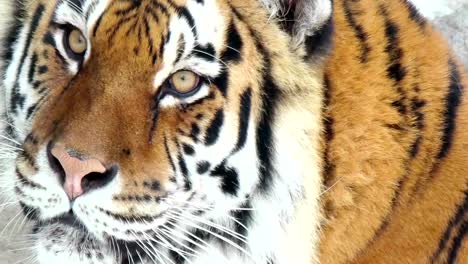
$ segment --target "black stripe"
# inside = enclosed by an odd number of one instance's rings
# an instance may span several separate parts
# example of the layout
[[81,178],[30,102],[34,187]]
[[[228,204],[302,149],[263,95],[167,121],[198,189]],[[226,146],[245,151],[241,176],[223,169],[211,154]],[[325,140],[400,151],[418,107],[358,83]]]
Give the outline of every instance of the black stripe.
[[16,175],[20,183],[33,189],[37,189],[45,191],[46,189],[46,188],[36,183],[31,181],[24,176],[17,168],[16,170]]
[[236,63],[240,61],[242,52],[243,44],[242,38],[239,33],[236,26],[233,22],[231,22],[227,31],[226,32],[227,36],[226,34],[227,43],[226,48],[222,54],[220,60],[226,63],[232,62]]
[[427,23],[427,20],[421,15],[416,7],[408,0],[402,0],[402,3],[407,7],[409,14],[410,19],[417,23],[420,28],[424,28]]
[[183,7],[180,7],[179,10],[179,14],[181,18],[185,18],[185,19],[189,25],[196,40],[198,38],[198,34],[194,19],[192,15],[190,13],[187,8]]
[[234,149],[233,154],[239,151],[244,147],[247,140],[248,130],[250,121],[252,98],[252,90],[253,89],[249,88],[241,95],[240,104],[239,118],[238,139],[236,145]]
[[38,56],[36,52],[34,52],[31,58],[30,63],[28,77],[29,83],[33,83],[35,74],[36,73],[36,69],[38,60]]
[[93,29],[93,34],[92,32],[93,37],[96,37],[98,29],[99,29],[102,23],[102,19],[103,19],[104,15],[107,11],[107,8],[100,16],[96,22]]
[[223,69],[221,73],[214,79],[213,78],[212,82],[220,91],[224,97],[226,97],[229,83],[229,74],[226,69]]
[[215,61],[217,57],[216,56],[216,52],[213,45],[211,44],[207,44],[204,46],[199,46],[192,52],[194,56],[196,56],[211,62]]
[[186,162],[180,150],[179,149],[181,148],[178,148],[179,155],[177,156],[179,168],[181,173],[184,178],[184,187],[186,191],[191,190],[192,186],[192,184],[189,178],[189,173]]
[[164,16],[168,17],[169,15],[169,13],[168,8],[161,3],[157,1],[150,1],[150,4],[152,8],[161,12]]
[[395,81],[399,83],[404,79],[407,73],[406,69],[402,65],[401,61],[404,54],[403,51],[399,45],[399,26],[390,20],[388,12],[382,4],[380,7],[380,12],[384,19],[385,29],[385,35],[387,39],[387,45],[385,50],[389,57],[389,64],[387,70],[387,76]]
[[38,106],[38,103],[36,103],[34,104],[28,108],[27,112],[26,119],[30,119],[30,118],[35,112]]
[[333,162],[330,157],[330,142],[334,139],[335,135],[334,126],[334,119],[329,110],[329,108],[331,101],[331,89],[332,89],[329,76],[325,73],[324,80],[324,96],[323,111],[324,115],[323,120],[324,131],[325,147],[323,157],[324,155],[324,162],[323,179],[325,187],[329,187],[332,185],[330,181],[333,177],[335,169],[335,166]]
[[411,146],[410,150],[410,154],[412,158],[415,158],[419,152],[423,137],[422,136],[422,130],[424,129],[425,125],[425,115],[423,111],[423,109],[426,105],[426,101],[417,98],[413,98],[411,104],[411,109],[412,111],[415,115],[415,122],[414,126],[418,129],[419,133],[416,139]]
[[117,33],[123,26],[132,22],[132,20],[138,19],[141,16],[137,13],[130,15],[119,18],[119,19],[115,24],[114,22],[113,28],[110,28],[106,30],[107,35],[108,33],[107,39],[109,47],[110,46],[114,45],[113,44],[114,39]]
[[211,123],[206,132],[205,143],[205,145],[210,146],[214,144],[218,140],[219,136],[222,126],[224,123],[224,113],[222,109],[221,109],[216,112],[216,113],[214,118]]
[[[456,212],[450,220],[444,233],[440,239],[437,249],[432,257],[432,263],[434,263],[442,257],[442,255],[448,248],[449,241],[451,237],[454,237],[451,248],[449,252],[453,259],[455,259],[457,255],[459,247],[458,243],[461,243],[462,239],[466,234],[466,223],[468,219],[465,216],[468,211],[468,190],[465,190],[464,195],[464,199],[462,203],[458,207]],[[453,235],[458,229],[457,235],[453,236]],[[449,263],[454,263],[452,262],[446,262]]]
[[449,152],[452,145],[454,134],[456,127],[456,120],[458,108],[460,106],[462,93],[464,89],[461,83],[460,75],[456,65],[454,61],[450,60],[449,63],[450,83],[448,89],[448,93],[445,100],[445,106],[443,130],[442,145],[437,156],[438,159],[442,159],[446,157]]
[[[147,40],[149,48],[149,54],[152,56],[156,55],[154,52],[154,41],[151,32],[150,22],[149,22],[147,17],[146,16],[143,20],[143,25],[145,30],[143,31]],[[153,65],[155,62],[154,60]]]
[[201,131],[200,130],[199,126],[195,123],[193,123],[191,127],[190,134],[190,136],[194,142],[198,142],[199,140],[199,136]]
[[387,40],[387,44],[384,51],[388,54],[387,76],[394,81],[394,86],[399,98],[390,104],[403,116],[405,123],[403,124],[397,124],[403,129],[400,131],[404,131],[410,122],[408,116],[407,117],[409,107],[407,104],[408,96],[403,86],[402,88],[401,81],[407,76],[407,70],[402,64],[402,60],[404,53],[400,46],[399,37],[400,30],[397,24],[390,20],[390,17],[386,8],[382,3],[379,7],[379,12],[382,16],[384,20],[385,30],[385,36]]
[[23,51],[18,67],[17,72],[15,83],[12,93],[11,104],[11,109],[13,113],[17,113],[18,109],[18,106],[23,107],[25,99],[22,95],[19,94],[19,80],[25,61],[30,49],[34,35],[39,25],[41,19],[45,10],[45,6],[41,4],[37,6],[37,7],[31,19],[29,31],[27,35],[26,42]]
[[457,259],[459,251],[466,236],[468,231],[468,222],[466,219],[462,224],[458,232],[458,233],[453,240],[452,246],[449,251],[447,262],[449,264],[453,264],[457,263]]
[[346,0],[343,2],[344,8],[345,18],[350,26],[354,31],[356,37],[359,41],[361,46],[360,51],[361,49],[361,54],[358,59],[363,63],[365,63],[368,61],[371,48],[368,42],[368,34],[364,30],[363,26],[358,23],[355,17],[358,13],[357,11],[353,11],[353,6],[351,5],[357,1]]
[[[38,209],[28,206],[25,204],[21,202],[19,202],[20,205],[24,215],[28,220],[37,221],[38,221],[40,217],[40,213]],[[15,188],[15,190],[19,190],[19,188]]]
[[275,120],[277,107],[281,94],[281,92],[272,77],[271,55],[267,49],[263,45],[260,37],[257,36],[254,30],[250,28],[244,20],[243,16],[236,9],[231,6],[234,15],[247,26],[256,46],[257,50],[263,59],[264,66],[262,80],[263,80],[263,84],[261,88],[261,105],[262,109],[258,124],[256,128],[256,142],[257,154],[259,162],[263,166],[259,166],[259,182],[257,187],[259,191],[264,192],[270,191],[273,180],[273,173],[274,169],[273,164],[274,141],[273,132],[273,124]]
[[[237,220],[238,221],[234,223],[236,233],[241,235],[244,237],[248,237],[248,229],[251,224],[253,220],[253,213],[254,212],[249,209],[253,207],[252,206],[250,199],[248,199],[238,208],[242,208],[245,210],[237,210],[233,212],[232,213],[233,218]],[[242,245],[243,242],[239,240],[238,245]]]
[[[266,62],[264,81],[262,89],[263,93],[262,104],[262,109],[263,109],[257,129],[257,149],[259,161],[262,166],[259,166],[260,174],[260,178],[259,189],[263,191],[268,191],[272,184],[273,162],[274,144],[273,125],[276,114],[276,108],[281,94],[276,84],[273,79],[269,59],[269,55],[265,55]],[[265,50],[262,54],[267,54]]]
[[[11,25],[8,30],[6,37],[3,41],[4,43],[2,49],[6,51],[2,54],[2,58],[5,66],[9,64],[12,60],[15,49],[14,45],[21,31],[24,26],[24,19],[26,15],[26,11],[23,7],[20,1],[12,1],[13,13],[11,15],[14,20],[8,25]],[[2,25],[5,26],[7,25]]]
[[172,157],[170,153],[171,153],[169,149],[167,137],[165,135],[164,138],[164,144],[166,155],[168,159],[172,169],[172,171],[175,175],[176,171],[176,167]]

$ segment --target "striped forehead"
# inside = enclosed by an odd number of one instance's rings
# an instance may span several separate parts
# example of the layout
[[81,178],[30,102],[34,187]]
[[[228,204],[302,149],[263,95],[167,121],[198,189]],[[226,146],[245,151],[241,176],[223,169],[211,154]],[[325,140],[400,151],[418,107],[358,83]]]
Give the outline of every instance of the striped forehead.
[[169,36],[163,48],[163,61],[162,66],[157,73],[155,78],[154,87],[159,87],[164,81],[170,73],[180,69],[189,69],[209,77],[216,77],[225,65],[216,56],[222,48],[225,40],[226,27],[227,23],[226,18],[215,0],[209,0],[207,1],[187,1],[185,7],[179,10],[178,15],[171,18],[168,27]]
[[[145,0],[138,1],[120,0],[62,0],[57,4],[54,14],[54,21],[59,24],[70,24],[78,28],[91,37],[99,25],[101,19],[108,13],[112,13],[122,5],[130,5],[127,14],[140,6],[151,6],[154,10],[145,9],[145,14],[153,18],[145,21],[158,22],[158,15],[170,16],[168,19],[169,23],[159,32],[152,32],[151,39],[156,42],[162,41],[156,38],[165,38],[160,52],[162,61],[155,77],[154,86],[158,87],[173,71],[183,68],[188,68],[208,76],[216,76],[222,67],[216,59],[216,53],[223,48],[227,21],[225,14],[219,6],[216,0],[197,1],[197,0],[180,1],[166,0],[145,2]],[[163,36],[165,30],[168,36]],[[197,56],[193,56],[195,52]]]
[[62,24],[70,24],[78,28],[84,32],[90,34],[92,30],[104,12],[111,1],[112,0],[60,0],[57,5],[55,10],[53,19],[55,23]]

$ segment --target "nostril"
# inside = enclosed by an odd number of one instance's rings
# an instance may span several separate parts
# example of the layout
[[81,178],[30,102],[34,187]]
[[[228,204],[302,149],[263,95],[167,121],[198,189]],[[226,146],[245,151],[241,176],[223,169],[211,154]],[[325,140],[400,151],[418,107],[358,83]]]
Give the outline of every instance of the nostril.
[[84,193],[88,192],[92,190],[101,188],[105,186],[113,180],[117,174],[119,169],[117,165],[114,165],[105,171],[104,173],[94,172],[88,174],[82,179],[81,183],[81,187]]
[[52,143],[49,143],[47,147],[47,156],[49,163],[50,167],[59,177],[60,184],[63,185],[65,181],[65,171],[59,160],[52,154]]
[[103,187],[113,180],[117,174],[118,170],[118,166],[107,167],[106,165],[96,158],[90,158],[71,148],[67,148],[63,145],[49,143],[47,150],[47,154],[50,165],[53,171],[57,173],[66,193],[71,200],[73,200],[86,192]]

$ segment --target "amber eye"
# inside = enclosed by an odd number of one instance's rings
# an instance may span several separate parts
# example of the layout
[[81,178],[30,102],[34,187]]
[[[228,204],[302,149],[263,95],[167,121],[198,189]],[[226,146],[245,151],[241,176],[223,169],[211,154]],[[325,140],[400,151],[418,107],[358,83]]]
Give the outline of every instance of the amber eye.
[[171,87],[174,91],[182,95],[192,94],[194,92],[199,88],[200,78],[200,76],[195,73],[191,71],[186,70],[182,70],[175,73],[170,77],[170,81]]
[[80,30],[75,28],[70,28],[72,29],[67,30],[64,36],[64,42],[65,48],[68,54],[74,59],[79,59],[83,56],[86,51],[88,47],[87,41],[85,37]]

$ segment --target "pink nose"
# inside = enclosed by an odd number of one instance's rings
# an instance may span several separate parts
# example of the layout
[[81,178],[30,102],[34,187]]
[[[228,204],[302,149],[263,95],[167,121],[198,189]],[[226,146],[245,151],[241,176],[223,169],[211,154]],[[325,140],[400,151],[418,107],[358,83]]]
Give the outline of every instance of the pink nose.
[[65,191],[71,200],[72,200],[80,196],[84,193],[83,186],[82,187],[83,180],[86,176],[92,173],[102,173],[106,172],[106,168],[104,166],[99,160],[95,159],[83,159],[70,154],[63,146],[54,146],[51,151],[51,153],[58,161],[62,167],[65,173],[65,180],[64,187]]

